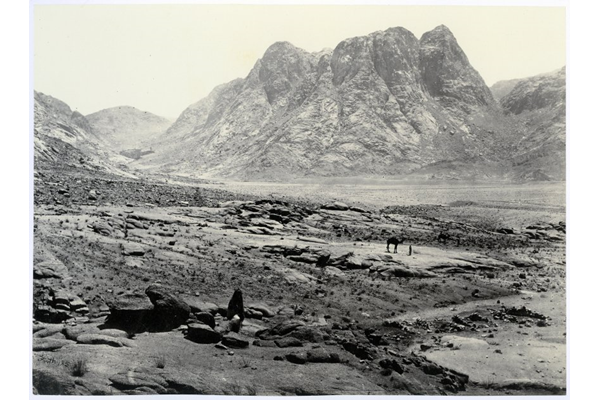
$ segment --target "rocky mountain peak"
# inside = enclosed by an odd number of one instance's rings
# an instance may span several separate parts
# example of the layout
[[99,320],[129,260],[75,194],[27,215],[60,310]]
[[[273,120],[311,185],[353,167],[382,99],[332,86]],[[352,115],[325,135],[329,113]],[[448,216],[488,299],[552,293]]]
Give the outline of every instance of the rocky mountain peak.
[[309,53],[296,47],[288,42],[277,42],[269,47],[260,61],[260,66],[258,70],[258,78],[264,87],[265,92],[269,103],[273,105],[279,102],[298,82],[302,80],[305,76],[313,67]]
[[451,31],[445,25],[440,25],[431,31],[424,33],[420,40],[420,66],[423,82],[429,93],[435,97],[439,97],[444,104],[456,104],[457,99],[466,106],[482,106],[495,105],[495,101],[489,89],[479,74],[471,65],[468,58],[459,45]]

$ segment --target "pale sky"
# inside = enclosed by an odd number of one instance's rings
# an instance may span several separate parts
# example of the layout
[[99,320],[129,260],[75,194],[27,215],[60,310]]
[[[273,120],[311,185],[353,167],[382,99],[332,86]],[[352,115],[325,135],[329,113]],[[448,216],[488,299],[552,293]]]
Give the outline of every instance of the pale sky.
[[446,25],[453,33],[474,67],[489,85],[501,80],[526,77],[559,69],[566,64],[566,9],[561,7],[432,6],[334,5],[295,6],[291,5],[76,5],[37,5],[33,7],[33,77],[34,89],[62,100],[85,115],[110,107],[128,105],[166,117],[175,118],[188,106],[206,96],[215,86],[247,75],[255,63],[275,41],[288,41],[296,46],[311,52],[334,47],[344,39],[398,26],[408,29],[417,37],[441,24]]

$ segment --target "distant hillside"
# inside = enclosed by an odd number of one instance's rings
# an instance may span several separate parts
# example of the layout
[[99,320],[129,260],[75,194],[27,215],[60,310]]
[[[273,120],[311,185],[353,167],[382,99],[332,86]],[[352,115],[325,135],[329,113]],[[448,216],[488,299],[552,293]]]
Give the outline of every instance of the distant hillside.
[[518,177],[522,179],[543,179],[562,180],[566,179],[566,67],[557,71],[519,80],[511,92],[502,98],[502,106],[508,115],[514,115],[522,127],[520,133],[517,144],[517,152],[510,158]]
[[105,148],[101,138],[95,133],[86,117],[76,111],[72,111],[66,103],[51,96],[38,92],[34,92],[34,162],[37,170],[46,167],[68,167],[83,168],[106,171],[123,175],[129,175],[122,164],[126,159]]
[[491,91],[495,99],[499,102],[501,101],[503,97],[510,93],[515,86],[521,79],[512,79],[510,80],[505,80],[497,82],[490,87],[490,92]]
[[102,138],[111,149],[118,152],[125,150],[138,149],[142,149],[148,147],[163,133],[168,129],[172,122],[168,119],[128,106],[120,106],[102,110],[86,116],[91,126],[98,136]]

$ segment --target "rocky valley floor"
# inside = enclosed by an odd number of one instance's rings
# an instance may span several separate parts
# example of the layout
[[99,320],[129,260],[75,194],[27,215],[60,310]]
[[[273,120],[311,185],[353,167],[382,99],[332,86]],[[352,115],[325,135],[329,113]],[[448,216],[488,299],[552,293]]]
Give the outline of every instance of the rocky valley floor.
[[[313,196],[293,190],[289,196],[273,196],[254,190],[227,191],[227,185],[184,185],[162,180],[136,180],[80,171],[49,169],[34,173],[33,358],[33,392],[41,394],[200,394],[269,395],[405,394],[500,395],[564,394],[566,390],[566,303],[565,208],[535,200],[523,203],[479,196],[477,188],[447,203],[387,202],[370,195],[367,202],[355,201],[360,195],[328,198],[325,190]],[[242,290],[244,317],[240,327],[228,313],[228,304],[236,288]],[[395,251],[385,243],[392,236],[405,238]]]

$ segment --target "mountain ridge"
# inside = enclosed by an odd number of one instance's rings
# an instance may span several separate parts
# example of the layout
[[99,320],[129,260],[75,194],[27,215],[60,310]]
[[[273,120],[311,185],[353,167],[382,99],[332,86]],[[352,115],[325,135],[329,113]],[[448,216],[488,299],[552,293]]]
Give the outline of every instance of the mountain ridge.
[[205,98],[190,106],[169,129],[158,154],[146,157],[139,163],[162,171],[223,177],[272,179],[284,176],[340,176],[372,174],[410,174],[427,165],[456,160],[473,160],[483,163],[499,162],[515,150],[509,143],[514,139],[513,121],[507,121],[505,113],[448,28],[441,25],[418,38],[405,28],[397,27],[343,40],[331,51],[309,53],[288,42],[277,42],[270,46],[245,77],[219,86]]
[[563,180],[566,173],[551,162],[552,154],[565,158],[565,74],[546,73],[535,77],[511,81],[508,86],[489,88],[469,61],[450,29],[441,24],[418,38],[405,28],[395,27],[343,40],[334,48],[311,53],[284,41],[272,43],[246,76],[217,86],[205,97],[187,107],[173,122],[129,106],[114,107],[84,116],[71,112],[67,105],[55,104],[58,113],[85,132],[98,146],[127,155],[150,148],[128,166],[152,172],[249,180],[283,180],[296,177],[373,176],[412,176],[430,179],[458,179]]

